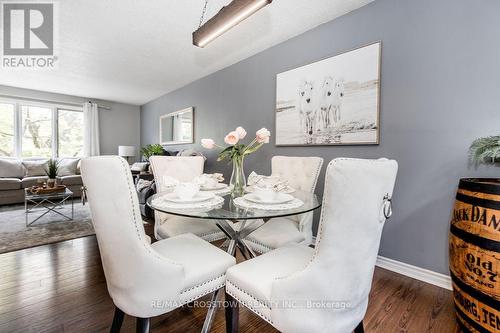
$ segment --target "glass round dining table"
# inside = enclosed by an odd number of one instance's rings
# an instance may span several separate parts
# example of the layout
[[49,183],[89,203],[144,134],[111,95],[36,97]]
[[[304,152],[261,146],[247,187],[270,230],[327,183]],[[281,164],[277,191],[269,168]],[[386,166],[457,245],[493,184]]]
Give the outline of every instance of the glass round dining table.
[[264,224],[262,223],[256,223],[252,220],[259,220],[266,222],[273,218],[297,215],[309,212],[318,209],[321,205],[321,201],[316,194],[297,190],[289,194],[303,202],[299,207],[287,209],[267,209],[245,208],[238,206],[235,202],[236,196],[231,193],[222,196],[224,202],[212,208],[206,209],[198,209],[194,208],[186,209],[172,208],[158,204],[156,199],[168,193],[159,193],[152,196],[147,200],[147,205],[154,210],[167,214],[200,219],[216,220],[217,227],[226,235],[227,239],[224,245],[227,245],[227,252],[234,255],[237,247],[246,259],[257,256],[245,240],[246,237]]
[[[321,206],[321,201],[317,195],[307,192],[297,190],[289,194],[295,198],[301,200],[303,204],[298,207],[289,209],[267,209],[244,208],[236,204],[235,201],[238,197],[231,193],[221,196],[225,201],[212,208],[198,209],[195,207],[179,209],[172,208],[157,203],[163,200],[154,200],[171,192],[166,192],[155,194],[147,200],[147,205],[157,211],[168,214],[186,217],[211,220],[216,220],[217,227],[224,233],[227,238],[222,247],[227,246],[227,252],[235,257],[237,248],[246,260],[256,255],[245,239],[245,238],[272,218],[289,216],[301,214],[313,211]],[[210,329],[215,316],[216,306],[215,306],[220,290],[220,288],[212,293],[211,301],[201,333],[208,333]]]

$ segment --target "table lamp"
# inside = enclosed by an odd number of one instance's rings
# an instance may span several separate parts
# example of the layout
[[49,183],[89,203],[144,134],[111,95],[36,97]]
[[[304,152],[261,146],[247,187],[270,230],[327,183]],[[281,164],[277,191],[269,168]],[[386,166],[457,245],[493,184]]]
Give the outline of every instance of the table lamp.
[[135,157],[136,155],[136,150],[135,146],[119,146],[118,149],[118,154],[120,157],[124,157],[130,165],[129,158],[130,157]]

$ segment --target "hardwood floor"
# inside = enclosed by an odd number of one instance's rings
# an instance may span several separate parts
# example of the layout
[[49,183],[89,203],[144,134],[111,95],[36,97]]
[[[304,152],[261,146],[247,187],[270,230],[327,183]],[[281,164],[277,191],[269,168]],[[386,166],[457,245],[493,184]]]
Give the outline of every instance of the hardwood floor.
[[[95,236],[8,253],[0,255],[0,332],[108,332],[113,316],[114,307],[108,295]],[[419,281],[377,268],[375,274],[368,312],[365,319],[365,329],[366,333],[413,332],[434,332],[438,333],[459,332],[456,326],[452,305],[451,292]],[[152,332],[200,332],[207,311],[203,307],[179,309],[152,320]],[[243,307],[240,311],[240,332],[277,332],[274,328]],[[224,310],[219,310],[211,332],[225,332]],[[126,315],[122,332],[135,332],[135,321]]]

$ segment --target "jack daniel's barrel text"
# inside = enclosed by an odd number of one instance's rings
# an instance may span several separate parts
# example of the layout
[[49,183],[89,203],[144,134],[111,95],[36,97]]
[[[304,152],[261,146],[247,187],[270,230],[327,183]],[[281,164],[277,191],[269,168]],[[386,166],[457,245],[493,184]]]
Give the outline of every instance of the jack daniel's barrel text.
[[450,270],[452,281],[455,306],[459,323],[466,332],[500,332],[500,281],[499,277],[500,263],[500,179],[461,179],[456,197],[456,201],[451,221],[449,242]]

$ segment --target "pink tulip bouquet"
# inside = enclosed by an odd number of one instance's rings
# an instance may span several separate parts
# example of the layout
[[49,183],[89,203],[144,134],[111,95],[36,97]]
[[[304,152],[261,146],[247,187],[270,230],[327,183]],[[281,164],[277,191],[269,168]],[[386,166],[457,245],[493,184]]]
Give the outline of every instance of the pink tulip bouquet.
[[246,137],[247,133],[245,129],[240,126],[225,136],[224,142],[230,146],[224,147],[219,145],[212,139],[202,139],[201,143],[204,148],[209,149],[219,148],[223,150],[218,155],[218,161],[229,159],[233,162],[233,171],[229,185],[233,187],[233,193],[242,194],[246,185],[246,179],[244,174],[243,165],[244,157],[256,151],[269,141],[271,134],[266,128],[262,128],[256,132],[255,138],[247,145],[240,143],[240,141]]

